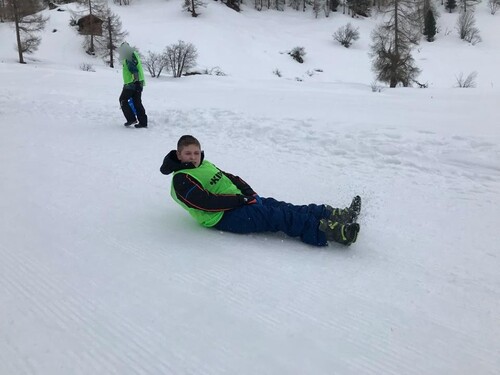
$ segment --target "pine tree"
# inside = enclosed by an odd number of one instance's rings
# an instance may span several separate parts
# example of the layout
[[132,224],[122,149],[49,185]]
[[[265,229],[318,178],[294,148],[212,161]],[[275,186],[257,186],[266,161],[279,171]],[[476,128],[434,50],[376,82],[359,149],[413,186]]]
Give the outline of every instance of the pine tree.
[[5,21],[7,17],[7,6],[5,0],[0,0],[0,23],[6,22]]
[[446,0],[445,7],[448,11],[449,9],[449,13],[452,13],[453,9],[455,9],[457,7],[457,3],[456,0]]
[[337,12],[337,9],[340,4],[340,1],[338,0],[330,0],[329,3],[329,4],[331,11],[336,12]]
[[196,17],[200,14],[196,11],[201,7],[206,7],[206,4],[201,0],[184,0],[183,7],[183,9],[189,12],[190,12],[192,17]]
[[[290,0],[289,5],[293,9],[298,11],[300,7],[301,1],[302,0]],[[256,2],[257,4],[257,0],[255,0]]]
[[415,3],[411,0],[392,0],[392,5],[387,12],[389,15],[389,20],[377,27],[372,34],[371,55],[373,59],[373,69],[376,74],[379,81],[389,83],[390,87],[395,87],[400,83],[405,87],[410,86],[420,72],[416,65],[411,53],[413,45],[418,43],[420,33],[418,25],[415,23],[414,10]]
[[38,33],[43,30],[48,19],[36,13],[43,9],[41,3],[37,0],[6,0],[6,14],[14,23],[15,28],[18,54],[19,54],[19,63],[24,64],[24,54],[29,54],[35,52],[41,42],[41,38]]
[[357,15],[368,17],[370,12],[370,8],[371,2],[370,0],[346,0],[348,6],[351,12],[352,17],[354,17]]
[[434,41],[434,37],[437,31],[436,27],[436,23],[434,15],[431,9],[430,8],[427,12],[425,19],[424,35],[425,35],[428,42],[432,42]]
[[96,36],[96,42],[99,54],[104,58],[111,68],[114,68],[115,51],[122,42],[128,33],[126,31],[122,31],[122,24],[118,15],[114,13],[108,8],[106,8],[101,16],[103,17],[103,36]]
[[434,1],[430,0],[416,0],[415,4],[416,6],[416,22],[419,24],[422,34],[425,35],[425,20],[427,16],[428,11],[431,10],[433,14],[434,18],[437,24],[437,18],[439,17],[439,13],[437,9]]
[[[103,0],[78,0],[78,2],[85,6],[87,13],[90,17],[90,21],[92,22],[94,16],[103,19],[107,7]],[[87,53],[91,55],[94,55],[96,51],[95,41],[97,37],[102,35],[102,30],[97,30],[91,24],[89,28],[90,34],[85,36],[84,47]]]
[[313,13],[315,14],[315,18],[318,18],[318,16],[322,8],[324,8],[325,4],[324,5],[323,0],[313,0],[313,5],[312,10],[313,8]]

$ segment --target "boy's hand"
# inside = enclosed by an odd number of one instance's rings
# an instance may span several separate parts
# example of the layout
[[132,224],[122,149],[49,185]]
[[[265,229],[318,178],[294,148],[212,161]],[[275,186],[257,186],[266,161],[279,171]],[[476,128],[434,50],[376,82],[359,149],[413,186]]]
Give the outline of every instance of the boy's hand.
[[252,196],[240,196],[243,198],[241,198],[244,205],[249,205],[256,204],[258,203],[256,198]]
[[262,204],[262,200],[260,196],[258,194],[254,194],[253,196],[256,200],[257,205],[258,204]]

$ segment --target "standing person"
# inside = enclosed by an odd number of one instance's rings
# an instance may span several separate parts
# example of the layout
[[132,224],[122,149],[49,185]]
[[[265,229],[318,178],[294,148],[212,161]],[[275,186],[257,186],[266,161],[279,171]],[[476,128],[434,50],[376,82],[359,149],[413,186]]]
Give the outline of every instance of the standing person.
[[177,148],[166,155],[160,169],[161,173],[167,175],[173,173],[171,188],[171,197],[192,215],[201,225],[235,233],[283,232],[292,237],[299,237],[302,242],[316,246],[326,246],[330,240],[347,246],[355,242],[360,228],[355,221],[361,209],[361,198],[356,196],[349,207],[344,209],[335,209],[328,205],[320,205],[312,204],[299,206],[269,198],[260,197],[247,183],[237,176],[222,171],[204,158],[200,143],[196,138],[190,135],[184,135],[178,141]]
[[[123,69],[123,78],[124,84],[122,92],[119,98],[121,108],[126,119],[125,126],[135,125],[136,128],[146,128],[148,124],[148,118],[144,109],[141,98],[144,85],[145,85],[144,73],[139,55],[127,42],[123,42],[118,49],[119,59],[122,63]],[[129,103],[129,99],[132,99],[133,105],[136,111],[134,111]]]

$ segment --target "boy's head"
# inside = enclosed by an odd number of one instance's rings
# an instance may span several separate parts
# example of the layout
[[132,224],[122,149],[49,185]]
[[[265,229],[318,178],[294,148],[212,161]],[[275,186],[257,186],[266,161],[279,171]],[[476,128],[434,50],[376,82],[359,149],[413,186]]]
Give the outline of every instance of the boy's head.
[[182,135],[178,141],[177,146],[177,156],[181,163],[192,163],[196,167],[200,166],[201,160],[201,155],[202,155],[200,142],[194,137],[190,135]]
[[134,50],[127,42],[123,42],[117,49],[118,55],[119,60],[122,61],[126,59],[130,59],[132,56],[134,52]]

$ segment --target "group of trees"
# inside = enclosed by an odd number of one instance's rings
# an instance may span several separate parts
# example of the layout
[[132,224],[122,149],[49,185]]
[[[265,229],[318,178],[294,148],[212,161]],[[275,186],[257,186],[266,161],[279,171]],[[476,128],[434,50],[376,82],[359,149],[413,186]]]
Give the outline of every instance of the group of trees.
[[[326,17],[332,11],[340,11],[354,16],[369,16],[372,9],[385,14],[384,21],[372,33],[372,41],[370,53],[372,57],[372,67],[379,81],[387,83],[391,87],[412,85],[420,72],[411,54],[423,34],[428,42],[432,42],[437,32],[436,19],[438,14],[435,3],[430,0],[287,0],[254,0],[254,6],[259,10],[265,8],[283,11],[286,5],[296,10],[305,11],[310,5],[316,16],[323,10]],[[40,32],[45,26],[47,19],[41,15],[40,11],[43,7],[41,0],[0,0],[0,21],[13,22],[16,32],[16,41],[20,64],[24,62],[24,54],[33,53],[41,43]],[[84,47],[88,54],[101,56],[110,67],[114,67],[115,51],[128,33],[122,30],[120,17],[111,11],[104,0],[77,0],[85,7],[80,15],[92,15],[102,21],[102,29],[91,28],[84,36]],[[191,68],[196,58],[196,48],[191,44],[180,41],[176,44],[170,45],[161,54],[149,52],[144,62],[152,77],[158,77],[164,69],[171,71],[174,77],[179,77],[187,69]],[[461,9],[457,24],[457,30],[460,38],[474,44],[480,41],[479,31],[475,26],[473,8],[481,0],[441,0],[441,4],[451,13],[457,7]],[[336,31],[333,37],[347,48],[359,37],[359,32],[350,23]],[[198,9],[206,5],[202,0],[184,0],[184,9],[190,12],[193,17],[199,16]],[[239,12],[241,0],[221,0],[224,4]],[[500,0],[488,0],[493,15],[500,6]],[[113,0],[120,5],[128,5],[131,0]]]
[[[378,81],[388,83],[391,88],[401,84],[406,87],[415,83],[424,86],[417,82],[416,78],[420,72],[412,56],[412,50],[419,43],[422,33],[428,42],[432,42],[437,32],[436,19],[438,13],[434,4],[429,0],[388,0],[389,3],[385,10],[386,14],[386,21],[377,27],[372,34],[371,54],[372,58],[372,67]],[[456,28],[461,39],[473,44],[481,41],[478,30],[475,26],[474,7],[480,0],[442,0],[442,4],[451,13],[457,6],[457,1],[461,10],[457,22]]]
[[[40,33],[45,27],[48,17],[42,16],[41,11],[46,7],[41,0],[0,0],[0,22],[12,22],[15,30],[16,38],[16,48],[18,52],[20,63],[25,63],[25,54],[30,54],[36,51],[41,42],[41,38]],[[82,14],[95,16],[103,21],[102,30],[97,30],[94,28],[90,28],[91,32],[85,35],[84,46],[87,52],[92,55],[99,54],[112,67],[114,67],[114,52],[127,34],[126,32],[122,31],[122,26],[119,17],[108,8],[105,2],[98,0],[80,0],[80,3],[84,5],[84,10]],[[130,0],[116,0],[128,4]]]
[[162,53],[157,53],[148,51],[146,56],[143,57],[143,65],[149,72],[152,77],[158,78],[164,70],[171,72],[173,77],[181,77],[183,73],[192,68],[196,65],[197,53],[196,47],[192,44],[179,40],[177,43],[167,46]]
[[286,0],[254,0],[254,8],[260,11],[264,9],[272,9],[280,11],[284,11],[287,5],[294,10],[304,12],[311,7],[312,10],[317,18],[322,11],[327,18],[331,12],[336,12],[341,5],[344,14],[351,14],[353,17],[357,15],[364,16],[369,16],[371,5],[384,0],[302,0],[289,0],[288,5]]
[[[106,2],[99,0],[78,0],[82,4],[84,9],[80,15],[90,15],[90,21],[93,15],[102,21],[102,28],[89,27],[84,37],[83,45],[87,53],[93,55],[100,55],[108,65],[113,68],[115,60],[115,51],[124,40],[128,33],[122,30],[122,24],[119,16],[111,11]],[[129,0],[119,0],[125,5],[129,4]]]

